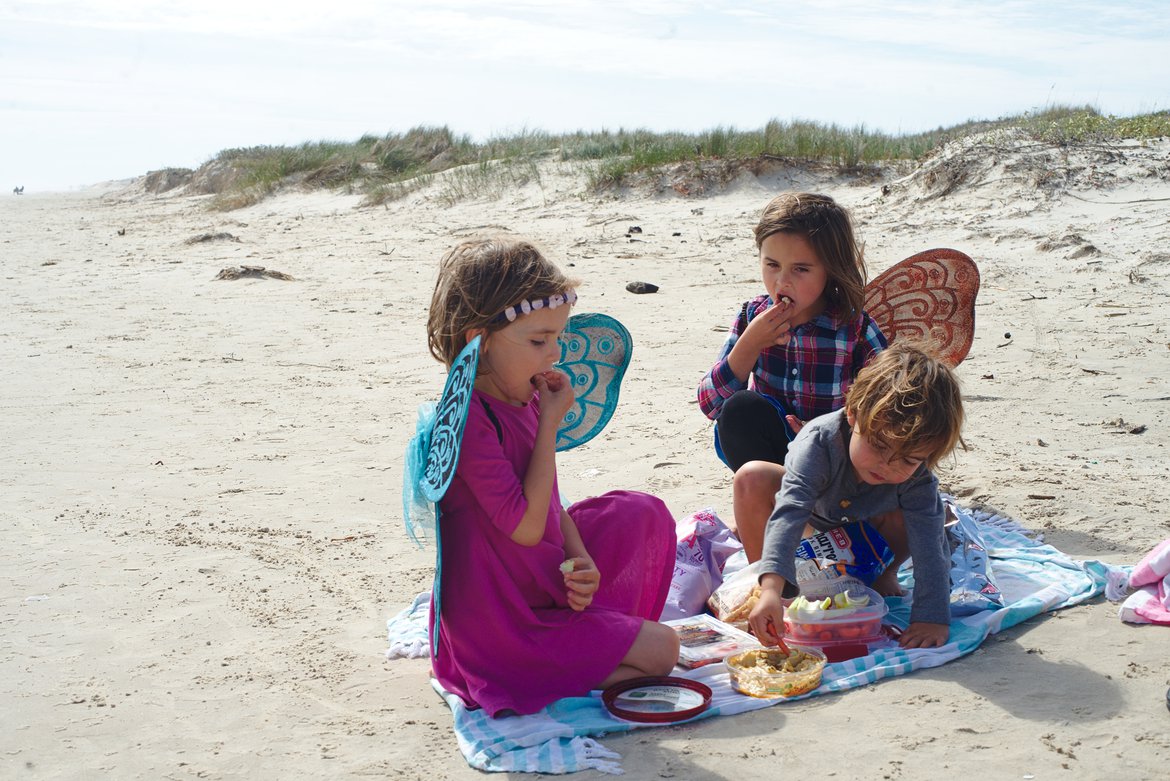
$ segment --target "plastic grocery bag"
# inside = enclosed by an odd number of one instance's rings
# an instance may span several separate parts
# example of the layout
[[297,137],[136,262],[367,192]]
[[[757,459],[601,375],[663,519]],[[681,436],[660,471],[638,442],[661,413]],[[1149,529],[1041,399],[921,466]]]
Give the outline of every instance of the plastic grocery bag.
[[664,621],[696,615],[702,612],[710,595],[722,582],[722,568],[728,557],[742,549],[742,545],[711,508],[705,508],[676,522],[677,547],[673,577],[661,617]]
[[976,521],[961,507],[948,501],[946,505],[948,512],[947,538],[951,549],[951,588],[950,607],[952,617],[966,616],[985,610],[995,610],[1003,607],[1003,597],[992,576],[991,564]]

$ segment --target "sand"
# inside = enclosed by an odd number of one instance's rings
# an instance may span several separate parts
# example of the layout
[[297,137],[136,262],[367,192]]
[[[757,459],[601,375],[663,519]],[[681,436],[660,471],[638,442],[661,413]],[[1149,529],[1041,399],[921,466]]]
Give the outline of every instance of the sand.
[[[426,660],[385,660],[385,621],[430,584],[434,551],[411,546],[401,522],[401,457],[419,402],[437,395],[445,373],[425,350],[424,322],[438,256],[458,238],[497,230],[531,237],[584,282],[578,311],[606,311],[628,325],[636,345],[619,410],[603,436],[558,458],[562,485],[575,496],[633,487],[658,493],[678,517],[706,506],[731,519],[730,476],[711,453],[711,427],[695,404],[695,385],[712,362],[737,306],[760,290],[751,227],[771,194],[792,187],[829,192],[854,212],[873,276],[901,258],[930,247],[955,247],[976,258],[982,273],[974,348],[959,370],[967,396],[969,449],[941,470],[943,486],[966,502],[1008,514],[1071,556],[1131,564],[1170,533],[1170,319],[1170,141],[1094,145],[1060,151],[996,136],[952,148],[916,169],[857,177],[779,168],[683,197],[684,185],[587,195],[582,170],[550,160],[529,181],[449,203],[449,176],[384,207],[360,208],[357,194],[290,192],[231,213],[208,211],[208,197],[145,194],[140,182],[113,183],[81,192],[0,197],[0,443],[0,593],[2,600],[0,775],[5,778],[480,778],[457,750],[448,709],[429,688]],[[1170,629],[1122,625],[1114,605],[1100,599],[1007,630],[957,662],[845,693],[690,725],[607,737],[630,778],[838,778],[1153,779],[1170,767]],[[214,279],[222,268],[258,265],[294,278]],[[631,280],[657,284],[650,296],[625,292]]]

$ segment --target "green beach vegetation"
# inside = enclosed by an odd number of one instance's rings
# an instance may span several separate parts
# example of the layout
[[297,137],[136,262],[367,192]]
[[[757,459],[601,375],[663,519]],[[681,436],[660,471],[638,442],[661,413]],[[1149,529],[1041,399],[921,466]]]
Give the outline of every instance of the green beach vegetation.
[[508,187],[540,180],[538,163],[549,159],[581,167],[594,191],[630,186],[672,168],[691,166],[700,178],[726,182],[743,170],[757,170],[769,163],[826,167],[859,174],[881,165],[918,163],[949,142],[991,131],[1009,131],[1040,143],[1055,146],[1170,136],[1170,112],[1163,111],[1128,117],[1105,116],[1091,106],[1057,106],[996,120],[974,121],[926,132],[894,134],[808,121],[770,121],[762,129],[748,130],[720,127],[697,133],[618,129],[557,134],[528,130],[478,143],[445,127],[419,127],[383,136],[366,135],[354,142],[321,141],[292,146],[262,146],[224,150],[191,175],[200,183],[201,192],[214,193],[213,208],[225,210],[246,206],[288,187],[341,189],[364,194],[363,205],[375,205],[401,198],[440,179],[439,199],[452,203],[468,198],[497,195]]

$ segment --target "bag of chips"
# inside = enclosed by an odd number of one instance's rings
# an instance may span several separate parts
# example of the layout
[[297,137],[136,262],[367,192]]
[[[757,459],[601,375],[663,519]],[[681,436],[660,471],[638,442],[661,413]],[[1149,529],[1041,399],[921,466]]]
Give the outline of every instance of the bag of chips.
[[992,576],[991,564],[976,521],[962,508],[950,501],[945,501],[948,517],[947,536],[951,549],[951,616],[956,617],[966,616],[985,610],[994,610],[1003,607],[1003,597]]
[[869,523],[863,521],[848,524],[803,538],[796,552],[796,565],[797,582],[803,592],[832,594],[835,590],[832,586],[833,581],[846,578],[870,585],[893,562],[893,553],[884,539]]
[[721,584],[723,566],[727,558],[743,548],[740,542],[711,508],[706,508],[676,522],[676,535],[677,539],[675,567],[661,620],[667,620],[688,617],[701,613],[712,592]]

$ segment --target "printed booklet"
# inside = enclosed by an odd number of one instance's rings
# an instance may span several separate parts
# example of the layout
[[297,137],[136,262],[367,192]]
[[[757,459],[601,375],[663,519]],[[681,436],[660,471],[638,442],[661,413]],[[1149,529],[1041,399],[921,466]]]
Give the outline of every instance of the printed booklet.
[[696,616],[665,621],[666,625],[673,627],[680,637],[679,665],[688,668],[693,668],[722,661],[726,656],[744,650],[761,647],[760,643],[750,634],[719,620],[708,614],[701,614]]

